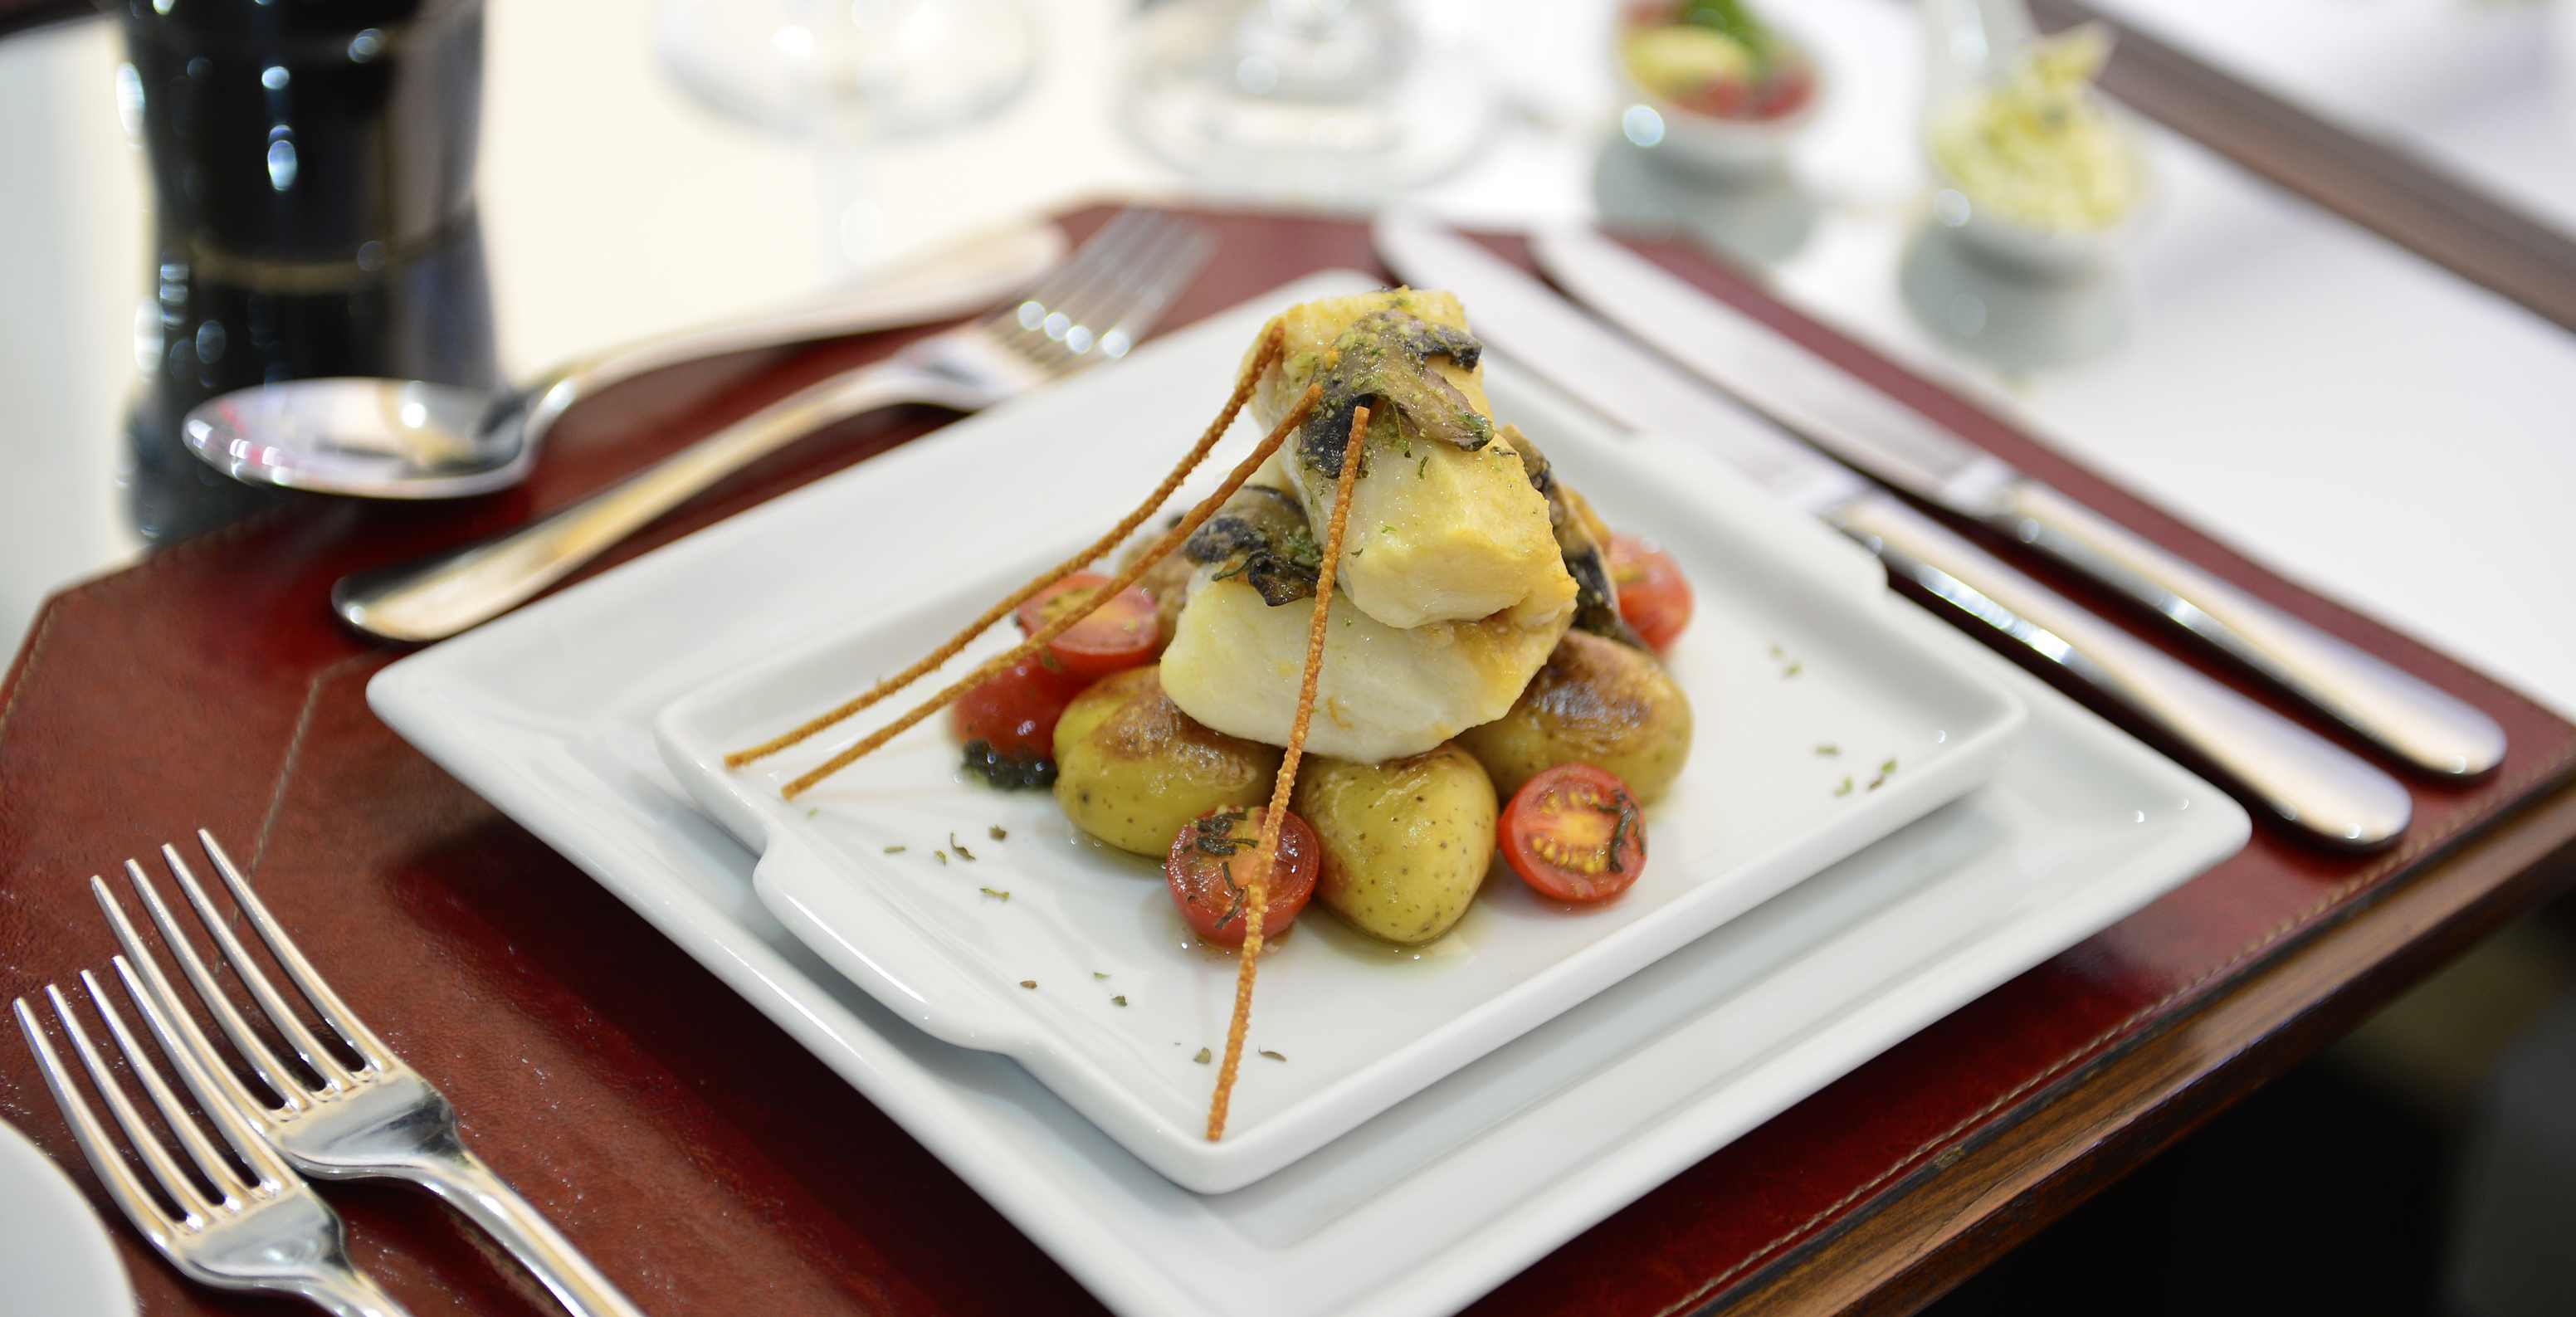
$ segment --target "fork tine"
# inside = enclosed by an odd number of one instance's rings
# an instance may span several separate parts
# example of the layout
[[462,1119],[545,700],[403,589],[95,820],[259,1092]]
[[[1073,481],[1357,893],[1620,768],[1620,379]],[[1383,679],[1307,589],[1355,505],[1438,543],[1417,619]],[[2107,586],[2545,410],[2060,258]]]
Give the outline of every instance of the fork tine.
[[13,1012],[45,1080],[76,1140],[106,1189],[134,1225],[166,1254],[175,1223],[167,1209],[152,1197],[120,1153],[44,1035],[27,1001],[21,996],[13,1000]]
[[[311,1086],[288,1069],[263,1039],[259,1038],[223,991],[138,863],[129,860],[126,864],[128,879],[198,998],[239,1053],[287,1108],[300,1110],[310,1105]],[[102,881],[94,880],[93,893],[114,924],[124,917]],[[128,955],[157,972],[159,967],[138,939],[120,939]],[[175,1009],[178,999],[174,992],[170,999]]]
[[1133,241],[1123,245],[1114,261],[1101,261],[1079,285],[1064,294],[1039,332],[1014,335],[1009,344],[1048,371],[1061,375],[1101,359],[1122,356],[1204,264],[1216,244],[1204,228],[1167,216],[1159,216],[1136,231]]
[[287,934],[249,884],[246,877],[207,830],[199,829],[196,837],[234,899],[294,986],[331,1028],[371,1065],[382,1069],[393,1054],[333,990]]
[[[1057,346],[1040,354],[1054,360],[1059,371],[1075,369],[1099,358],[1085,358],[1103,338],[1103,333],[1127,319],[1145,285],[1167,278],[1177,265],[1187,263],[1195,239],[1204,235],[1198,227],[1170,217],[1162,217],[1117,264],[1104,264],[1091,284],[1066,298],[1060,308],[1067,321],[1061,328],[1050,318],[1046,334]],[[1132,333],[1119,334],[1117,356],[1132,342]]]
[[[137,1000],[163,1041],[165,1052],[175,1057],[185,1054],[200,1061],[207,1082],[222,1093],[220,1103],[191,1078],[191,1069],[183,1064],[182,1075],[202,1102],[212,1106],[230,1105],[244,1111],[267,1110],[282,1100],[287,1110],[303,1110],[311,1104],[300,1090],[282,1090],[280,1099],[255,1094],[241,1081],[182,1004],[182,999],[122,908],[102,880],[93,877],[92,890],[124,955],[116,959],[129,975],[136,965],[151,991]],[[165,937],[171,937],[171,924],[160,923]],[[265,1059],[261,1053],[252,1057],[255,1068]]]
[[83,969],[79,975],[95,1007],[101,1015],[132,1070],[163,1117],[163,1122],[216,1190],[229,1202],[251,1189],[251,1184],[220,1154],[180,1102],[109,999],[108,995],[91,970]]
[[[259,1188],[266,1191],[291,1180],[291,1169],[250,1121],[249,1113],[262,1107],[223,1063],[211,1044],[176,1005],[169,985],[155,965],[147,965],[151,978],[141,977],[124,954],[111,959],[131,998],[144,1015],[165,1056],[180,1070],[181,1079],[245,1164],[260,1178]],[[184,1037],[174,1025],[173,1015],[186,1023]]]
[[1145,220],[1145,211],[1132,207],[1122,210],[1076,250],[1071,257],[1043,278],[1017,306],[996,312],[990,319],[994,322],[1014,324],[1025,330],[1037,330],[1046,311],[1053,309],[1065,292],[1085,279],[1104,255],[1122,249]]
[[215,1204],[175,1163],[118,1085],[58,987],[49,983],[45,989],[61,1024],[117,1124],[122,1128],[133,1151],[173,1201],[180,1206],[191,1229],[200,1228],[215,1211]]
[[[1141,212],[1138,222],[1101,243],[1098,255],[1068,268],[1069,285],[1059,291],[1047,309],[1067,315],[1069,321],[1097,303],[1107,288],[1113,285],[1121,270],[1128,268],[1146,252],[1157,249],[1177,221],[1160,213]],[[1065,329],[1050,322],[1043,331],[1052,339],[1062,341]]]
[[1182,236],[1178,248],[1159,264],[1130,271],[1124,307],[1110,322],[1100,336],[1102,350],[1113,356],[1121,355],[1149,329],[1213,256],[1218,244],[1213,234],[1193,224]]
[[[225,959],[235,970],[262,1010],[312,1071],[324,1079],[327,1089],[347,1088],[355,1081],[352,1073],[327,1051],[277,991],[267,975],[250,956],[191,869],[173,847],[165,844],[160,852]],[[262,908],[255,922],[262,923],[261,936],[275,951],[285,937]],[[236,881],[231,885],[237,896],[247,885]],[[314,977],[307,964],[304,977]],[[291,940],[283,946],[293,953]]]

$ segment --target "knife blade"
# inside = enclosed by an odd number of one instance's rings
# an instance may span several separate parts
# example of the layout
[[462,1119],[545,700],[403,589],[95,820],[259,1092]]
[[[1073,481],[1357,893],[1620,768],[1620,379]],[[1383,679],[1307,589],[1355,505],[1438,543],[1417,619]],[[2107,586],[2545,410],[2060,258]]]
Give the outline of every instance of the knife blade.
[[1589,227],[1563,227],[1533,236],[1533,252],[1542,268],[1573,298],[1800,437],[1882,482],[1997,529],[2104,581],[2407,761],[2432,773],[2463,778],[2483,773],[2502,761],[2507,739],[2495,721],[2453,696],[2206,573],[2013,467],[1818,355]]
[[1968,629],[1995,632],[2044,657],[2063,679],[2100,692],[2227,783],[2236,794],[2295,827],[2331,844],[2367,850],[2393,842],[2411,817],[2411,799],[2401,784],[2355,755],[2128,634],[2021,573],[1591,317],[1544,285],[1471,241],[1419,218],[1392,214],[1379,218],[1373,235],[1380,257],[1408,284],[1451,289],[1470,310],[1471,328],[1490,347],[1623,428],[1680,440],[1710,452],[1798,507],[1840,528],[1947,607],[1943,614]]

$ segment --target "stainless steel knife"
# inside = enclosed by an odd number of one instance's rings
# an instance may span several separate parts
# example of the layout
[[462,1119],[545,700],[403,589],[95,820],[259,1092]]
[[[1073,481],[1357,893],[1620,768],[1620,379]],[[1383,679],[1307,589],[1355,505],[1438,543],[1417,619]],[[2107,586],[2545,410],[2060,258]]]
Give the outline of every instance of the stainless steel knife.
[[1830,522],[1878,554],[1889,569],[1948,603],[1962,626],[1996,630],[2045,657],[2061,673],[2110,697],[2229,784],[2236,793],[2300,829],[2334,844],[2365,849],[2393,843],[2411,817],[2411,797],[2395,779],[2351,753],[2101,619],[2021,573],[1590,317],[1546,286],[1467,239],[1418,218],[1390,214],[1377,222],[1374,241],[1383,260],[1410,284],[1454,290],[1470,310],[1470,324],[1483,342],[1624,428],[1686,441],[1713,453],[1793,504]]
[[1535,235],[1532,249],[1543,270],[1575,299],[1782,426],[1875,479],[1952,511],[1985,522],[2114,586],[2407,761],[2432,773],[2462,777],[2483,773],[2502,761],[2507,739],[2495,721],[2455,697],[2196,568],[1986,452],[1809,350],[1588,227],[1566,227]]

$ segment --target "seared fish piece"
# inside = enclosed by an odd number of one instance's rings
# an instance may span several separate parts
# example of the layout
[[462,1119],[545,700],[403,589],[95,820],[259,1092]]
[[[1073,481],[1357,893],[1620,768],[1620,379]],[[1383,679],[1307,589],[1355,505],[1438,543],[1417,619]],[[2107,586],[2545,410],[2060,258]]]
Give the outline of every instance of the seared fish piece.
[[1514,446],[1497,433],[1480,379],[1480,352],[1454,294],[1398,289],[1302,304],[1282,314],[1286,353],[1257,384],[1252,409],[1263,425],[1273,425],[1310,382],[1323,381],[1327,397],[1293,443],[1280,470],[1315,526],[1329,518],[1354,406],[1373,404],[1338,580],[1359,612],[1393,629],[1476,619],[1570,592],[1546,497],[1531,485]]
[[[1308,739],[1308,752],[1367,764],[1422,753],[1468,728],[1506,714],[1567,629],[1574,612],[1575,583],[1559,568],[1552,586],[1544,586],[1519,606],[1476,620],[1394,628],[1365,613],[1337,589]],[[1201,565],[1160,671],[1165,693],[1189,716],[1220,733],[1273,745],[1285,745],[1291,729],[1309,634],[1312,604],[1271,605],[1242,573],[1218,579],[1220,564]]]

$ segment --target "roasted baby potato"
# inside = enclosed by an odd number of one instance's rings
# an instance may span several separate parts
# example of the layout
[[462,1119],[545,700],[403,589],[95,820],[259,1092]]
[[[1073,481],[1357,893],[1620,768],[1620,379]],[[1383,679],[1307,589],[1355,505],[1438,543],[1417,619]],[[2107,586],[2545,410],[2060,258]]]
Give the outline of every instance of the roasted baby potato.
[[1401,945],[1425,944],[1443,935],[1463,915],[1481,885],[1494,855],[1498,806],[1493,784],[1476,760],[1452,740],[1419,755],[1374,765],[1312,756],[1303,760],[1291,808],[1314,829],[1323,850],[1315,897],[1370,935]]
[[1058,775],[1054,789],[1059,806],[1072,823],[1113,846],[1142,855],[1163,857],[1181,826],[1215,809],[1267,803],[1283,755],[1279,749],[1214,732],[1184,714],[1162,691],[1158,665],[1127,669],[1104,678],[1074,699],[1056,724],[1053,746]]
[[1562,763],[1587,763],[1617,775],[1641,803],[1651,804],[1668,790],[1688,758],[1693,718],[1687,699],[1657,661],[1639,650],[1582,631],[1568,632],[1504,717],[1461,733],[1456,740],[1482,764],[1505,799],[1541,770]]

